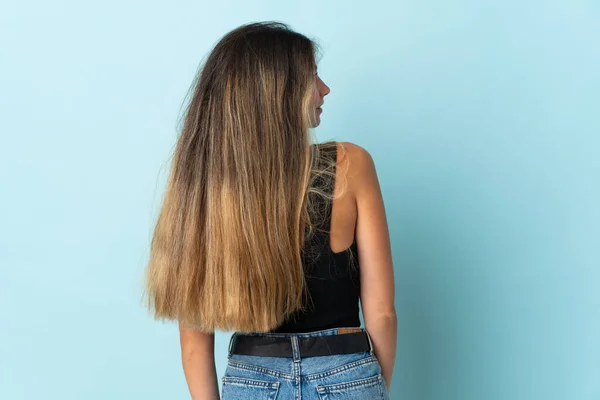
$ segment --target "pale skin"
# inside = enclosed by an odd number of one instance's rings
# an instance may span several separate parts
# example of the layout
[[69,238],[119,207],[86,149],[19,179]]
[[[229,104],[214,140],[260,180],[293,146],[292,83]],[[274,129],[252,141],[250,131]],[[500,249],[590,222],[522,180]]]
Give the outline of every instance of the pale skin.
[[[356,236],[360,262],[361,302],[365,326],[371,337],[375,354],[381,366],[383,376],[389,392],[396,353],[397,321],[394,303],[394,277],[389,233],[382,195],[373,160],[368,152],[359,146],[348,142],[342,142],[348,153],[347,158],[338,150],[339,173],[336,177],[335,193],[340,193],[343,187],[341,179],[336,179],[343,173],[347,175],[348,183],[345,195],[333,201],[330,246],[334,252],[343,250],[350,246]],[[183,369],[190,393],[193,400],[216,400],[220,398],[214,355],[214,334],[201,332],[183,327],[180,323],[179,327]],[[320,123],[321,107],[330,89],[315,72],[315,89],[313,99],[314,113],[311,117],[311,125],[316,128]]]

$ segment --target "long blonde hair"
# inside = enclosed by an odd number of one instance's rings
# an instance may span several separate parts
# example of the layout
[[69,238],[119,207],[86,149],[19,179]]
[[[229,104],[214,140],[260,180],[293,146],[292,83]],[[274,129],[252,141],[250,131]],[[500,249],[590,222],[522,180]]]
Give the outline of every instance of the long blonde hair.
[[176,320],[205,332],[215,331],[266,332],[280,325],[288,315],[303,308],[303,296],[306,286],[302,261],[304,244],[315,228],[314,220],[321,217],[321,210],[311,208],[309,193],[326,197],[329,189],[313,185],[317,178],[331,175],[335,159],[322,163],[322,150],[336,145],[336,141],[313,146],[309,117],[314,85],[316,43],[280,23],[267,22],[243,25],[224,36],[215,46],[194,81],[194,90],[185,114],[183,127],[174,150],[169,178],[150,246],[150,255],[145,277],[145,292],[149,309],[154,311],[154,318]]

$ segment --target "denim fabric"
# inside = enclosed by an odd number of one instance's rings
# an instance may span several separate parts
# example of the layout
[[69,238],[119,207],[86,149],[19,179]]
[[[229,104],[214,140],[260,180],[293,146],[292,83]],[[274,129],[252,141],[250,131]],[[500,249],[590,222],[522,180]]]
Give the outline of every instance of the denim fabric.
[[[268,357],[231,354],[231,344],[237,332],[231,337],[228,355],[228,363],[222,381],[222,400],[284,400],[336,400],[340,399],[351,400],[389,400],[389,396],[381,371],[381,367],[372,350],[366,352],[301,358],[299,354],[297,338],[318,336],[335,335],[338,328],[306,333],[254,333],[250,335],[274,337],[292,337],[293,357]],[[360,328],[368,334],[366,329]]]

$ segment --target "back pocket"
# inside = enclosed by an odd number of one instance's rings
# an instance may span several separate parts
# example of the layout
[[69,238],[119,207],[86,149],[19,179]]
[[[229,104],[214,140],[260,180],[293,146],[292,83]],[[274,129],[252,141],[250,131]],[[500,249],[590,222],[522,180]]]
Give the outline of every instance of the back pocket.
[[263,400],[275,400],[279,389],[280,382],[274,381],[270,382],[237,377],[223,376],[222,379],[222,391],[221,400],[227,400],[250,399]]
[[382,388],[385,387],[385,383],[381,374],[379,374],[368,378],[328,385],[317,385],[316,387],[320,400],[367,400],[386,399]]

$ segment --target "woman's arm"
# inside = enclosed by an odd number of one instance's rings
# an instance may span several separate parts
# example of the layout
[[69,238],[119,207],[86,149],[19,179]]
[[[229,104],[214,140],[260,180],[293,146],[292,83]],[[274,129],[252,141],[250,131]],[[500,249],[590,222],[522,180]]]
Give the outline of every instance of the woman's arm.
[[395,362],[397,335],[397,320],[395,306],[395,287],[390,238],[382,194],[373,160],[369,153],[361,147],[349,143],[345,143],[349,151],[351,162],[350,176],[356,200],[358,213],[355,233],[358,246],[358,254],[360,262],[360,277],[361,287],[360,298],[365,326],[371,337],[375,355],[381,365],[382,373],[389,391]]
[[383,316],[378,319],[365,321],[365,326],[371,338],[375,355],[381,365],[382,373],[389,393],[395,361],[397,336],[397,319],[395,315],[387,317]]
[[182,362],[185,376],[191,396],[192,400],[220,400],[218,387],[218,383],[214,358],[214,333],[203,333],[194,329],[184,328],[181,324],[179,325]]

